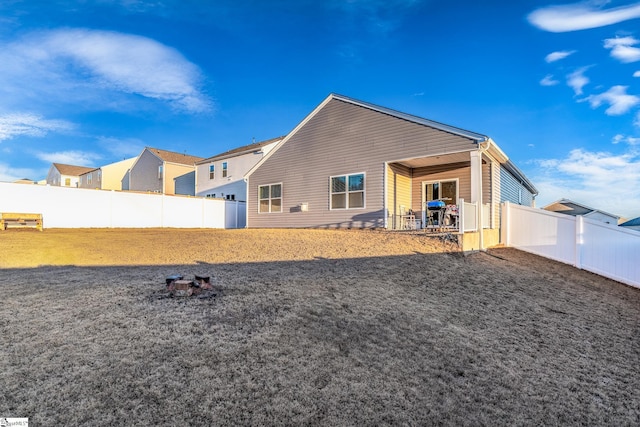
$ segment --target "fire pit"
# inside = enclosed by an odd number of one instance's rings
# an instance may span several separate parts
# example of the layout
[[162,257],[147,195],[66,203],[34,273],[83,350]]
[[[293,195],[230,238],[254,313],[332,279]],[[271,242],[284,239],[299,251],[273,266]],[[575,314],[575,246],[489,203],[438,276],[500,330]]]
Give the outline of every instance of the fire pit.
[[185,280],[183,275],[171,275],[166,278],[166,287],[169,292],[169,297],[179,297],[202,296],[202,295],[209,296],[216,295],[210,291],[214,290],[209,276],[203,276],[195,275],[193,280]]

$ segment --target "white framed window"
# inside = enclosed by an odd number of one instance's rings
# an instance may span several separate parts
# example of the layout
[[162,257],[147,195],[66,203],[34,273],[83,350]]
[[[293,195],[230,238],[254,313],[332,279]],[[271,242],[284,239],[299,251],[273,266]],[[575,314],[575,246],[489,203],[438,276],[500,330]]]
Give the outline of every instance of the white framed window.
[[162,179],[163,169],[163,165],[159,165],[158,170],[158,179]]
[[90,172],[87,176],[86,174],[87,180],[87,184],[90,185],[92,184],[92,175]]
[[282,212],[282,183],[263,185],[258,187],[258,213],[277,213]]
[[365,173],[354,174],[335,176],[330,177],[330,210],[343,209],[356,209],[365,207]]
[[212,180],[215,178],[215,165],[211,164],[209,167],[209,179]]
[[228,166],[227,162],[223,162],[222,165],[222,176],[223,178],[228,176]]

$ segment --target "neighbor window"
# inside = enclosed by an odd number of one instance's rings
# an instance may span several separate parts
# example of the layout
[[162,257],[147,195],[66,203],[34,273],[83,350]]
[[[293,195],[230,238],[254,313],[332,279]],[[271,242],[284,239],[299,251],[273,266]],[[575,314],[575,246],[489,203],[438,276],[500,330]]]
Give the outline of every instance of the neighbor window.
[[228,175],[228,167],[227,162],[223,162],[222,165],[222,177],[227,177]]
[[163,165],[159,165],[158,170],[158,179],[162,179],[163,169]]
[[364,208],[365,204],[365,175],[362,173],[331,177],[330,180],[330,189],[331,193],[330,202],[330,209],[341,209]]
[[211,180],[215,178],[215,167],[212,163],[209,168],[209,179],[211,179]]
[[71,179],[69,178],[65,178],[65,186],[70,186],[71,183]]
[[87,177],[87,184],[90,185],[92,184],[92,176],[93,175],[89,174],[85,177]]
[[282,212],[282,184],[271,184],[258,187],[259,209],[259,213],[267,213]]

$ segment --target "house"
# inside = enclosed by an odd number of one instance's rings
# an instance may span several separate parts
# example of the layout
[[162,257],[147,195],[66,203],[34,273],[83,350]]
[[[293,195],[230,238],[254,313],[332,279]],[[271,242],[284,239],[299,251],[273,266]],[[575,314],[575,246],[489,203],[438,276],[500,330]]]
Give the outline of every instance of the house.
[[247,186],[243,176],[276,146],[284,137],[283,136],[240,147],[203,160],[196,163],[195,182],[195,195],[204,197],[225,198],[231,200],[246,201]]
[[406,227],[406,215],[413,213],[419,228],[437,226],[433,213],[426,208],[429,202],[442,201],[448,205],[450,222],[464,237],[463,249],[482,248],[499,243],[500,203],[506,201],[533,207],[537,190],[491,138],[487,136],[332,93],[270,151],[246,176],[248,188],[247,227],[375,228],[398,229]]
[[563,198],[543,207],[544,210],[575,216],[580,215],[584,217],[600,221],[608,224],[617,225],[620,217],[573,201],[568,199]]
[[203,160],[203,158],[182,153],[173,152],[149,147],[145,147],[141,153],[136,159],[129,171],[129,183],[128,187],[130,191],[140,191],[153,192],[176,195],[174,178],[187,174],[195,170],[195,163]]
[[109,190],[128,190],[128,174],[130,169],[137,158],[135,157],[106,165],[100,167],[86,172],[80,176],[79,185],[80,188],[91,188]]
[[627,229],[633,230],[640,231],[640,216],[636,218],[632,219],[619,224],[619,226],[624,227]]
[[84,173],[79,176],[79,180],[78,185],[79,188],[85,188],[100,189],[102,184],[101,168],[95,168]]
[[129,190],[129,172],[133,165],[137,159],[137,157],[133,157],[131,158],[125,159],[101,167],[101,183],[102,181],[101,189],[108,190]]
[[35,185],[39,183],[28,178],[21,178],[23,179],[19,179],[12,182],[15,183],[24,184],[28,184]]
[[53,163],[50,168],[47,175],[46,181],[47,185],[69,187],[79,187],[80,175],[95,170],[95,168],[62,164],[58,163]]

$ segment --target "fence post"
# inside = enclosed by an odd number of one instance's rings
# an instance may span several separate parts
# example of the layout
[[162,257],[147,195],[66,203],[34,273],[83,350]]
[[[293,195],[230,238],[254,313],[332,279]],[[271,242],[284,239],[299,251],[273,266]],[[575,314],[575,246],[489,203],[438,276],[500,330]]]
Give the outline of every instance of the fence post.
[[575,267],[582,270],[582,249],[584,242],[583,240],[584,236],[584,219],[582,215],[576,216],[575,227],[576,225],[575,234]]

